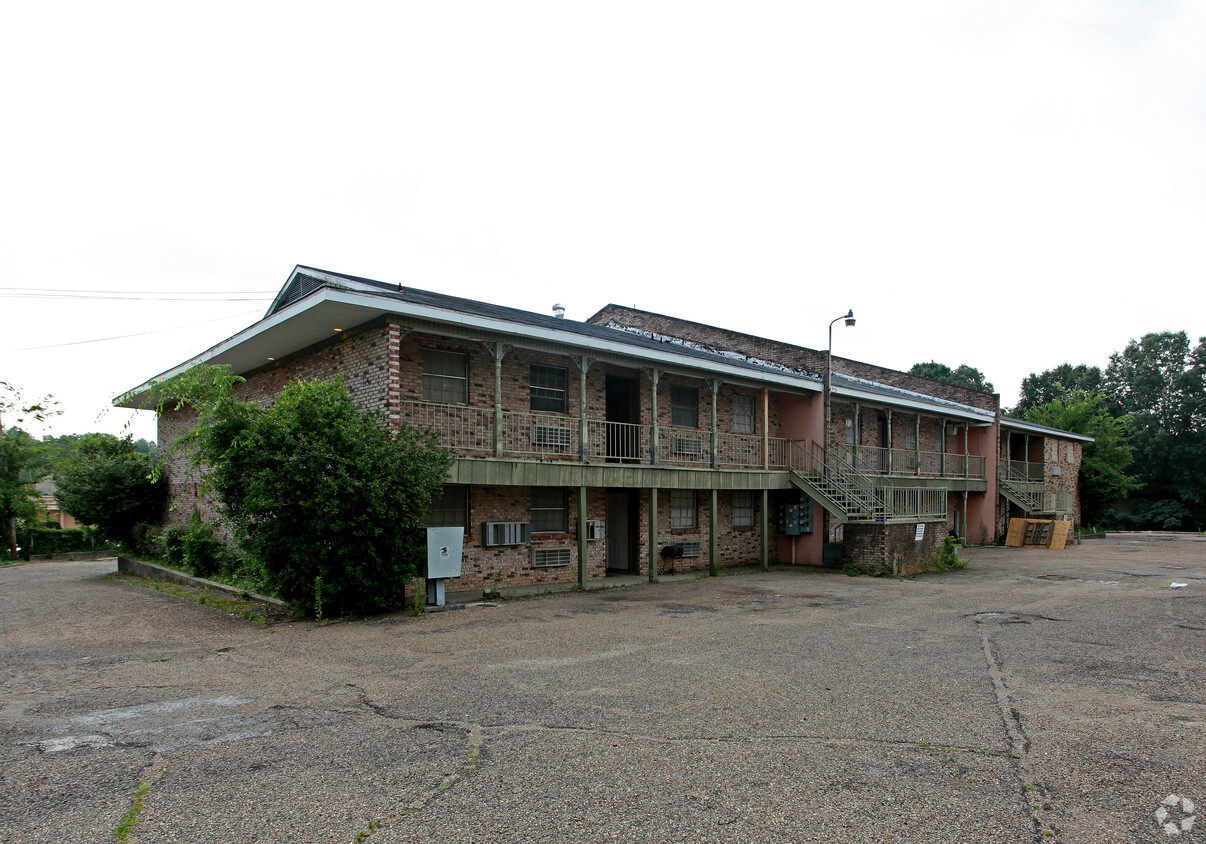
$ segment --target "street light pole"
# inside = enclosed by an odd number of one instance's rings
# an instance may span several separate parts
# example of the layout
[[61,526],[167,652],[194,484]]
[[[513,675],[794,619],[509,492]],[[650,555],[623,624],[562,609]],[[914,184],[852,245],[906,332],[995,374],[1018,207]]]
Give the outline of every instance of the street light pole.
[[828,328],[828,339],[827,358],[824,389],[824,401],[825,429],[822,442],[826,444],[831,423],[831,398],[832,384],[831,373],[832,351],[832,329],[834,324],[841,320],[845,320],[845,325],[851,327],[855,325],[855,319],[851,308],[846,315],[839,316],[830,322]]

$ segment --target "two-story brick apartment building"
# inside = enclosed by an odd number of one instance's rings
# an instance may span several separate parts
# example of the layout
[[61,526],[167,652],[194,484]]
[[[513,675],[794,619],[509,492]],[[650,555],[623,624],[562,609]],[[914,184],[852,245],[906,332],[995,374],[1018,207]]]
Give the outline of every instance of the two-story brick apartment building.
[[[269,401],[291,380],[342,377],[360,407],[382,411],[393,427],[406,423],[432,429],[455,459],[444,495],[429,522],[466,528],[461,589],[583,581],[618,573],[647,573],[737,564],[820,564],[828,548],[856,562],[905,570],[925,565],[950,528],[977,541],[1000,535],[1008,510],[1075,515],[1075,500],[1052,490],[1074,491],[1082,438],[999,416],[998,397],[851,361],[835,359],[830,431],[824,430],[824,353],[611,305],[585,323],[300,266],[295,269],[263,319],[206,352],[134,390],[127,404],[144,402],[154,382],[201,362],[226,365],[246,379],[241,395]],[[198,499],[196,478],[179,455],[168,466],[172,521],[185,521],[196,506],[212,517],[210,503]],[[159,442],[172,443],[191,423],[189,412],[168,412],[159,418]]]

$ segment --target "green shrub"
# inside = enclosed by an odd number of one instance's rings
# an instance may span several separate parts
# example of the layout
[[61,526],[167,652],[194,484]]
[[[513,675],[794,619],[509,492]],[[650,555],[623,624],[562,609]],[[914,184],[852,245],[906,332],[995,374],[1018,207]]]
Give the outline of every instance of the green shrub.
[[185,540],[188,530],[176,525],[168,525],[163,528],[159,540],[159,556],[171,567],[184,568],[184,550]]
[[967,564],[966,560],[961,559],[958,553],[959,539],[953,535],[949,534],[945,537],[943,548],[938,551],[934,560],[935,568],[940,571],[956,569],[967,569]]

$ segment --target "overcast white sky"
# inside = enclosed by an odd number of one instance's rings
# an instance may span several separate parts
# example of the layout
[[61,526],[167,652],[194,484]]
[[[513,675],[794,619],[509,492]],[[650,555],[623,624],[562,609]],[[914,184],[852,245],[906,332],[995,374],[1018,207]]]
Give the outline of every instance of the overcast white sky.
[[[1130,338],[1161,329],[1206,334],[1206,3],[1032,0],[733,3],[681,2],[165,3],[6,3],[0,13],[4,129],[0,137],[0,377],[32,394],[55,393],[65,411],[52,432],[119,431],[132,413],[105,409],[113,397],[258,320],[296,263],[548,313],[557,301],[579,320],[611,301],[824,349],[829,320],[854,308],[857,327],[835,326],[835,353],[901,369],[928,360],[979,367],[1010,406],[1025,375],[1067,362],[1101,365]],[[29,298],[30,291],[90,291],[76,299]],[[139,413],[134,435],[154,438],[153,416]],[[131,302],[96,291],[139,292]]]

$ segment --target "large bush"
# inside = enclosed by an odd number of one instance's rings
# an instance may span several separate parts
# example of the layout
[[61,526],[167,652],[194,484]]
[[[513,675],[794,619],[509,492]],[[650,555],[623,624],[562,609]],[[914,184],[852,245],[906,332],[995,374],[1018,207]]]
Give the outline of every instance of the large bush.
[[434,448],[432,438],[407,427],[391,433],[380,415],[358,411],[342,382],[297,382],[286,387],[272,407],[236,401],[227,392],[202,404],[200,422],[192,439],[198,464],[209,467],[208,484],[243,550],[261,562],[276,593],[308,613],[320,606],[326,615],[377,612],[402,606],[404,584],[410,581],[425,552],[420,524],[431,502],[440,494],[452,458]]

